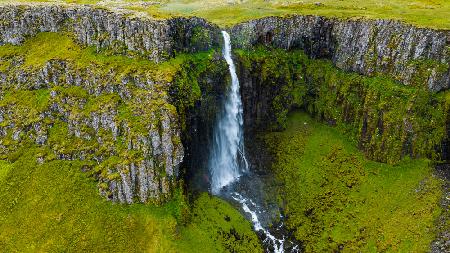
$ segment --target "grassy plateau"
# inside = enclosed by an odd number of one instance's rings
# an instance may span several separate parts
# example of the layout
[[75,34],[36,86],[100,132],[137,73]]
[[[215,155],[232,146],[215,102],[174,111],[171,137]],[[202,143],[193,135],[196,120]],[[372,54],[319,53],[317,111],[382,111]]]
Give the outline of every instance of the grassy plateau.
[[295,14],[312,15],[320,15],[329,17],[346,18],[393,19],[404,21],[417,26],[450,30],[450,22],[448,18],[450,11],[450,1],[444,0],[368,0],[364,1],[350,0],[259,0],[231,0],[227,1],[211,0],[169,0],[153,1],[121,0],[117,1],[109,0],[100,1],[94,0],[2,0],[3,3],[54,3],[87,4],[112,9],[123,9],[130,10],[156,18],[166,18],[176,16],[196,16],[204,18],[221,26],[230,26],[243,21],[269,16],[282,16]]

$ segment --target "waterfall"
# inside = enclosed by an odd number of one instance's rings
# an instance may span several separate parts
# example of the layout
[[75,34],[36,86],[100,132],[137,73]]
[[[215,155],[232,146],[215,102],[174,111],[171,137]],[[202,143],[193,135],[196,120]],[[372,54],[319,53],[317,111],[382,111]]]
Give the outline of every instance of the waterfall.
[[[231,50],[230,37],[227,32],[222,31],[224,42],[223,55],[229,67],[229,71],[231,76],[231,86],[228,87],[224,103],[219,113],[213,134],[213,141],[210,154],[209,163],[209,168],[211,176],[211,190],[213,194],[224,196],[231,193],[226,191],[221,191],[224,187],[234,182],[241,183],[238,180],[244,172],[248,172],[247,175],[251,175],[248,171],[248,164],[245,157],[244,148],[243,121],[243,108],[239,89],[240,87],[233,60],[231,56]],[[250,216],[255,231],[263,234],[265,238],[263,241],[267,252],[283,253],[286,240],[284,234],[280,239],[271,234],[269,229],[263,227],[259,216],[265,212],[264,210],[249,197],[237,192],[232,192],[229,196],[240,204],[244,212]],[[299,248],[295,245],[290,252],[299,252]]]
[[227,32],[222,31],[224,42],[223,55],[229,67],[229,71],[231,76],[231,86],[228,88],[224,105],[219,115],[214,131],[213,144],[209,161],[209,167],[211,175],[211,190],[215,195],[225,186],[239,178],[243,172],[248,171],[248,166],[244,152],[243,123],[243,108],[239,89],[240,87],[233,60],[231,56],[231,50],[230,37]]

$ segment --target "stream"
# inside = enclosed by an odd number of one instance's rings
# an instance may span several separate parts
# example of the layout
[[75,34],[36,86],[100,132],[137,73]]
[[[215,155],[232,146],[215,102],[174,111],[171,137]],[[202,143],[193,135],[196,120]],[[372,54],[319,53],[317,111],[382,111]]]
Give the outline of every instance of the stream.
[[279,208],[275,203],[268,204],[263,194],[266,185],[267,179],[257,174],[252,172],[246,157],[244,148],[243,109],[240,92],[240,87],[239,80],[237,76],[234,63],[232,58],[230,36],[226,31],[222,31],[224,41],[223,56],[228,64],[231,77],[231,86],[228,88],[222,109],[219,113],[213,134],[213,140],[208,165],[211,178],[210,190],[213,194],[226,199],[239,207],[241,212],[252,222],[254,229],[260,237],[266,252],[284,253],[285,252],[300,252],[300,246],[292,239],[293,237],[285,227],[283,222],[284,218],[281,213]]

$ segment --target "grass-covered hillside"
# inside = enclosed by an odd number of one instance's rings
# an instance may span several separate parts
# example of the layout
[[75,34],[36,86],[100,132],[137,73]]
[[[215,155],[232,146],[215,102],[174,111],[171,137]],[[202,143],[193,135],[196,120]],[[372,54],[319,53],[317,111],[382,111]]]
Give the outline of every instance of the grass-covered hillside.
[[125,9],[147,14],[156,18],[165,18],[173,16],[195,16],[202,17],[222,26],[232,25],[247,20],[268,16],[280,16],[294,14],[321,15],[340,18],[361,17],[374,19],[379,18],[401,20],[418,26],[445,29],[450,29],[450,23],[448,17],[450,10],[450,2],[446,0],[394,0],[390,1],[370,0],[363,1],[349,0],[293,0],[289,1],[283,0],[231,0],[227,1],[213,0],[164,0],[160,1],[146,0],[142,1],[132,0],[121,0],[117,1],[109,0],[100,1],[94,0],[1,0],[5,3],[18,3],[37,2],[91,4],[112,9]]
[[80,252],[251,252],[261,252],[258,239],[251,229],[251,225],[232,206],[217,198],[202,194],[189,209],[181,194],[170,202],[161,207],[140,204],[128,205],[114,204],[99,195],[95,181],[82,170],[85,162],[53,160],[41,164],[37,162],[36,155],[46,151],[41,148],[29,146],[16,153],[10,161],[0,160],[0,252],[59,252],[63,251]]
[[435,221],[442,211],[439,204],[442,193],[440,180],[434,176],[428,160],[414,160],[406,159],[394,166],[366,160],[361,152],[334,128],[319,123],[305,114],[296,112],[289,115],[286,131],[267,133],[264,138],[275,158],[273,169],[278,179],[283,185],[280,193],[285,204],[288,225],[294,232],[295,237],[304,243],[307,252],[427,252],[436,234]]

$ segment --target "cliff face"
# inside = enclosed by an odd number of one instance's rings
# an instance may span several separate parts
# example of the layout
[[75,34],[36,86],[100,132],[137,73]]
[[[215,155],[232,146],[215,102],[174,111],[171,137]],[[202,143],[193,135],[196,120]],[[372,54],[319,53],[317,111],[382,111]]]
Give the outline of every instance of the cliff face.
[[[51,150],[36,157],[41,162],[53,159],[80,159],[88,162],[86,169],[98,179],[100,192],[110,199],[123,203],[142,202],[163,202],[177,187],[181,176],[208,187],[208,171],[197,172],[206,168],[208,147],[215,118],[226,89],[228,70],[218,51],[200,52],[219,48],[222,43],[219,28],[199,18],[176,18],[161,20],[135,16],[132,12],[115,12],[83,6],[0,6],[0,108],[0,156],[5,159],[28,142]],[[287,18],[266,18],[247,22],[231,28],[233,47],[251,50],[260,45],[284,49],[275,54],[241,53],[236,56],[243,90],[245,121],[248,132],[266,127],[282,128],[287,112],[295,106],[302,107],[333,125],[347,126],[368,156],[376,160],[395,162],[403,156],[433,156],[445,135],[444,111],[442,101],[435,93],[449,88],[449,32],[417,28],[394,21],[340,20],[309,16],[295,16]],[[56,39],[47,51],[67,47],[58,55],[36,54],[47,41],[46,36],[28,51],[18,47],[31,47],[26,42],[47,32],[57,32],[74,38],[77,43],[65,44]],[[298,55],[296,49],[302,49],[313,59],[328,58],[336,68],[369,76],[381,74],[390,77],[388,81],[341,72],[330,65]],[[401,81],[414,91],[400,89],[392,80]],[[396,109],[392,101],[402,104]],[[182,166],[190,169],[185,175]]]
[[99,181],[99,188],[102,194],[115,201],[127,203],[152,201],[159,202],[169,197],[177,178],[178,171],[184,152],[180,139],[180,129],[175,108],[168,103],[169,97],[163,88],[169,84],[158,81],[148,73],[137,70],[133,73],[126,74],[113,68],[103,69],[99,66],[92,65],[79,68],[69,61],[51,60],[41,68],[24,70],[20,61],[2,73],[0,82],[3,92],[2,100],[0,104],[0,117],[1,155],[6,156],[25,143],[31,141],[38,145],[49,147],[53,153],[36,158],[41,161],[56,159],[74,160],[79,159],[92,162],[88,170],[95,174]]
[[35,35],[40,32],[68,32],[75,35],[79,42],[86,45],[95,46],[99,49],[106,48],[111,49],[117,53],[122,53],[129,51],[142,55],[152,60],[159,61],[166,59],[176,52],[192,53],[208,49],[220,43],[220,34],[217,27],[199,18],[177,18],[158,20],[145,17],[138,17],[126,12],[120,13],[84,6],[61,6],[55,5],[47,6],[0,6],[0,44],[11,43],[15,45],[22,43],[28,37]]
[[[408,85],[420,85],[434,91],[450,89],[450,46],[450,32],[417,27],[390,20],[343,20],[313,16],[293,16],[287,18],[271,17],[254,20],[231,27],[233,46],[237,48],[250,48],[258,44],[286,49],[303,49],[311,58],[330,58],[338,68],[370,76],[381,74],[387,75],[398,81]],[[8,43],[19,44],[27,37],[32,36],[39,32],[69,32],[74,34],[80,43],[95,46],[99,49],[108,48],[117,53],[136,53],[156,61],[167,59],[177,52],[191,53],[216,48],[221,45],[220,28],[199,18],[175,18],[158,20],[147,17],[138,17],[133,13],[121,13],[81,6],[41,6],[0,6],[0,44]]]
[[335,66],[343,70],[356,72],[368,76],[373,76],[377,74],[383,74],[407,85],[418,85],[426,87],[432,91],[446,90],[450,88],[450,70],[449,66],[450,58],[450,31],[441,31],[423,28],[419,28],[396,21],[384,20],[342,20],[313,16],[293,16],[288,18],[270,17],[251,21],[237,25],[231,29],[234,46],[248,49],[258,44],[285,49],[303,49],[311,58],[327,58],[332,60]]
[[[203,55],[197,60],[182,57],[158,66],[149,61],[118,59],[92,55],[87,49],[78,49],[78,45],[66,45],[56,39],[53,46],[56,50],[67,47],[61,55],[49,56],[45,60],[27,59],[29,54],[41,50],[38,45],[28,50],[6,49],[1,53],[0,84],[2,88],[0,110],[2,156],[6,157],[30,141],[52,150],[51,154],[37,158],[41,161],[56,159],[79,159],[93,162],[86,169],[97,177],[100,192],[108,198],[123,203],[165,201],[178,186],[180,165],[185,154],[181,138],[188,149],[186,164],[200,160],[192,155],[196,144],[203,143],[206,135],[196,133],[198,127],[203,132],[214,110],[206,108],[206,104],[214,105],[216,101],[206,102],[207,96],[202,100],[205,105],[198,104],[200,100],[200,89],[213,89],[211,82],[215,75],[220,75],[220,80],[225,80],[226,71],[210,74],[206,71],[222,65],[220,63],[205,66],[209,56]],[[193,53],[218,47],[221,42],[218,28],[198,18],[176,18],[165,20],[158,20],[83,6],[4,6],[0,7],[0,45],[7,44],[22,46],[27,39],[46,32],[56,32],[73,36],[78,44],[95,47],[97,52],[107,50],[108,54],[122,54],[147,58],[156,62],[173,58],[175,53]],[[71,47],[77,48],[77,55],[65,60],[67,54],[71,55]],[[193,107],[196,103],[208,112],[197,112]],[[51,36],[42,36],[40,44],[46,44]],[[28,103],[21,103],[16,97],[23,99],[32,98]],[[181,134],[182,129],[194,137]],[[210,96],[213,101],[220,96]],[[219,91],[223,85],[217,85]]]
[[301,50],[285,52],[285,50],[260,48],[255,50],[240,50],[236,52],[236,60],[243,91],[244,117],[248,134],[267,129],[271,130],[283,129],[286,125],[286,115],[293,108],[301,108],[317,118],[338,128],[357,144],[367,157],[373,160],[395,164],[406,156],[414,158],[425,157],[444,160],[448,159],[448,142],[449,130],[447,122],[450,117],[448,92],[433,93],[421,87],[402,86],[387,77],[370,77],[343,71],[335,67],[330,60],[310,60]]

